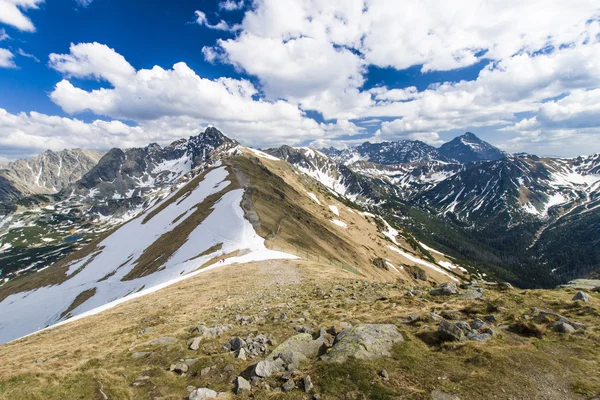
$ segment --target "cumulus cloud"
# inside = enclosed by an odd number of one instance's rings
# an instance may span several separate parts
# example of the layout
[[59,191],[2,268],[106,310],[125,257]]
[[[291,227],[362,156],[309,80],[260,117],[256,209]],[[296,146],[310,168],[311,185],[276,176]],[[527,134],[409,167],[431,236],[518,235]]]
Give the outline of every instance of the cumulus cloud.
[[16,65],[13,60],[14,56],[14,54],[10,51],[6,49],[0,48],[0,68],[16,68]]
[[35,31],[35,27],[32,22],[23,12],[29,9],[37,9],[39,4],[43,3],[45,0],[0,0],[0,22],[14,27],[22,31],[32,32]]
[[220,7],[218,8],[224,10],[228,11],[232,11],[242,9],[244,6],[244,0],[234,1],[236,0],[227,0],[225,1],[221,1],[218,6]]
[[[160,124],[162,130],[173,130],[167,123],[196,127],[203,124],[212,124],[221,128],[227,133],[247,144],[260,145],[271,145],[296,142],[321,137],[336,126],[343,126],[349,130],[360,128],[344,120],[334,124],[319,124],[314,119],[308,118],[298,106],[282,100],[269,101],[256,98],[258,91],[249,80],[228,78],[210,79],[200,77],[184,63],[177,63],[170,69],[164,69],[160,66],[136,71],[120,54],[104,45],[96,43],[72,45],[69,54],[50,54],[50,66],[65,74],[65,79],[57,83],[50,95],[51,99],[64,110],[71,114],[89,111],[106,117],[137,121],[145,127]],[[112,88],[103,88],[89,91],[76,87],[68,77],[99,79],[111,83]]]

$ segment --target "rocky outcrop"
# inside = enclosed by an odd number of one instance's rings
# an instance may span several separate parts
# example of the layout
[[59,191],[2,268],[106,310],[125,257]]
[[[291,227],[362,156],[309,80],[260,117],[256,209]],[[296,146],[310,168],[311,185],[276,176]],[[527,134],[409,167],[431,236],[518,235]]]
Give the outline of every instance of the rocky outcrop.
[[391,355],[392,346],[396,343],[404,341],[403,337],[394,325],[376,324],[361,324],[345,330],[337,335],[333,346],[326,355],[322,356],[322,361],[331,362],[342,363],[351,358],[367,360],[383,357]]

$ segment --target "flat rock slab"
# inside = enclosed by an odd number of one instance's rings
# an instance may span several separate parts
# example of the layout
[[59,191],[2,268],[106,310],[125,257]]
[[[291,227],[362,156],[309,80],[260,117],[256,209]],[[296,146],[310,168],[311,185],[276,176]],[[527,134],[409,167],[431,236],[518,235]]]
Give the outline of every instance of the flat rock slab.
[[337,335],[334,345],[326,355],[322,356],[322,361],[331,362],[343,363],[349,358],[353,358],[367,360],[383,357],[391,356],[391,351],[394,344],[405,340],[398,331],[395,325],[387,324],[361,324],[345,330]]
[[293,336],[275,348],[267,358],[267,360],[272,361],[276,359],[281,354],[294,353],[299,353],[308,358],[315,357],[324,343],[324,339],[320,338],[313,341],[312,335],[305,333],[301,333]]

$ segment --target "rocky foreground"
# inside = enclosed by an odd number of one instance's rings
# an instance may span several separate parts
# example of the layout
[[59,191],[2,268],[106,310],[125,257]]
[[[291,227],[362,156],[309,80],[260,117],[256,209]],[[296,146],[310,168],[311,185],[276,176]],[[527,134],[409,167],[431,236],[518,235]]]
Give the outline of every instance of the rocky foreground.
[[94,316],[0,347],[0,358],[6,361],[0,369],[0,398],[199,399],[221,398],[358,399],[461,399],[484,398],[513,399],[586,399],[600,394],[600,295],[592,290],[559,289],[550,291],[523,291],[509,285],[480,282],[459,285],[449,283],[434,287],[367,281],[303,262],[270,262],[222,268]]

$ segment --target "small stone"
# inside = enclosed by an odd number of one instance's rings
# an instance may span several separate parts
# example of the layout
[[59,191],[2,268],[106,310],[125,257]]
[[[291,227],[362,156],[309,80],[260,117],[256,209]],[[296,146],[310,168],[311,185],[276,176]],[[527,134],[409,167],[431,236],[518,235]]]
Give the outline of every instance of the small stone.
[[244,360],[244,362],[247,358],[246,354],[246,350],[244,348],[240,348],[236,354],[236,358],[239,359]]
[[194,364],[198,362],[198,359],[196,358],[188,358],[190,359],[185,359],[184,363],[190,367],[194,365]]
[[498,288],[504,290],[510,290],[514,288],[509,282],[503,282],[498,284]]
[[209,374],[211,370],[210,366],[205,368],[201,369],[200,375],[203,376],[205,376]]
[[233,372],[234,370],[234,366],[231,364],[229,364],[224,367],[224,372]]
[[231,346],[231,351],[236,351],[243,347],[246,347],[246,342],[242,339],[239,337],[234,337],[229,342]]
[[466,336],[471,330],[469,323],[461,322],[452,323],[443,319],[438,326],[438,335],[442,340],[447,341],[462,341],[466,339]]
[[575,332],[575,328],[571,325],[566,322],[562,321],[558,321],[553,325],[556,331],[560,333],[573,333]]
[[485,324],[486,323],[482,320],[476,317],[471,325],[473,329],[478,330],[482,328]]
[[201,341],[202,341],[203,337],[201,335],[200,337],[196,337],[188,341],[188,348],[191,350],[197,351],[199,349]]
[[430,291],[430,294],[434,296],[443,295],[453,295],[458,293],[458,288],[455,282],[446,282],[444,283],[439,285],[434,289]]
[[574,301],[578,301],[589,302],[591,298],[590,297],[588,294],[582,291],[578,291],[572,300]]
[[250,392],[251,390],[251,386],[249,382],[247,380],[240,376],[236,377],[235,393],[238,394],[245,392]]
[[314,394],[312,397],[313,400],[320,400],[321,398],[320,394]]
[[294,389],[296,386],[294,381],[290,379],[282,385],[282,388],[284,392],[288,392]]
[[311,379],[309,375],[306,375],[303,379],[304,389],[305,393],[308,393],[313,390],[314,386]]
[[203,400],[217,398],[217,392],[213,390],[206,388],[198,388],[191,392],[189,396],[189,400]]
[[389,375],[387,371],[385,370],[380,370],[378,374],[384,381],[388,381],[389,379]]
[[190,392],[189,393],[193,392],[196,388],[194,386],[190,385],[189,384],[186,388],[186,391]]
[[484,315],[484,320],[489,323],[494,323],[498,321],[494,315],[486,315],[485,317]]
[[183,363],[179,363],[175,364],[172,364],[170,367],[170,371],[180,374],[186,373],[187,372],[189,368],[187,364]]

